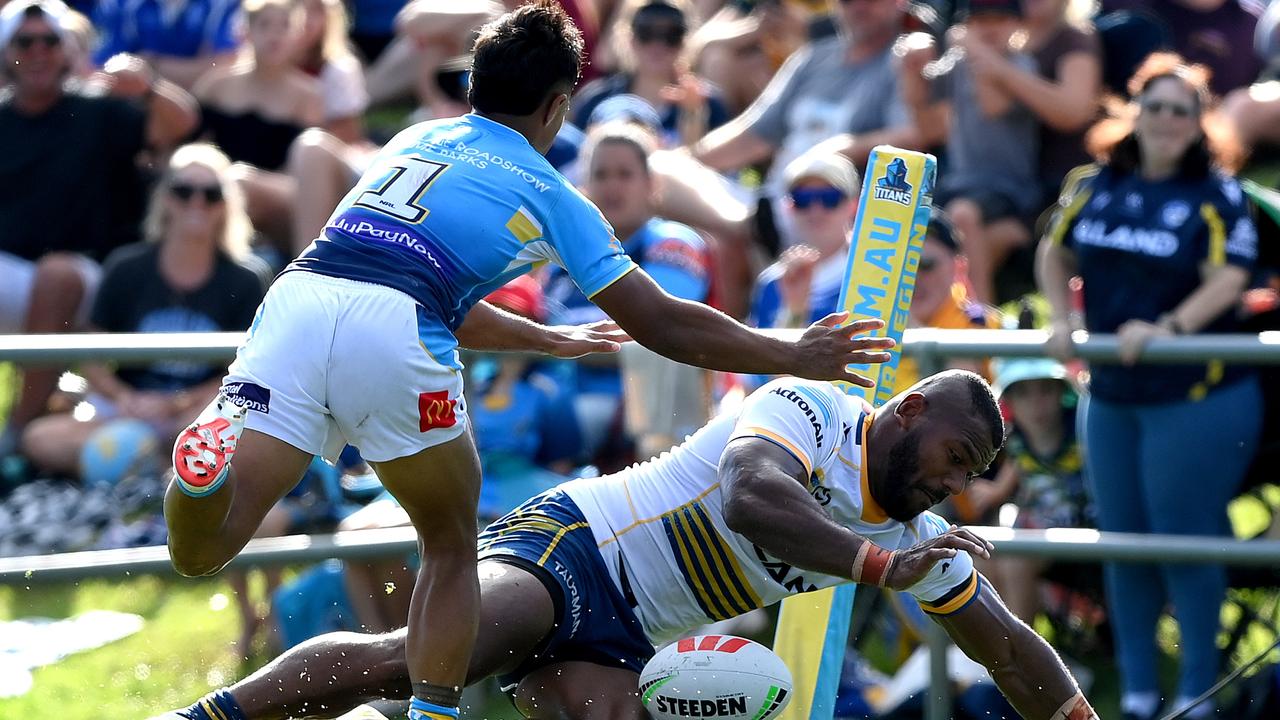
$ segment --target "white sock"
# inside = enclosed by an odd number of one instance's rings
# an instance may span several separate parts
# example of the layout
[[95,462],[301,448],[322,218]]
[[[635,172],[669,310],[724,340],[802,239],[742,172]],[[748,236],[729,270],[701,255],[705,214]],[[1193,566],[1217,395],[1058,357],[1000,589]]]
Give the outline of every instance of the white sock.
[[1152,717],[1156,712],[1160,698],[1156,691],[1137,693],[1124,693],[1121,700],[1121,710],[1125,713],[1132,713],[1144,717]]

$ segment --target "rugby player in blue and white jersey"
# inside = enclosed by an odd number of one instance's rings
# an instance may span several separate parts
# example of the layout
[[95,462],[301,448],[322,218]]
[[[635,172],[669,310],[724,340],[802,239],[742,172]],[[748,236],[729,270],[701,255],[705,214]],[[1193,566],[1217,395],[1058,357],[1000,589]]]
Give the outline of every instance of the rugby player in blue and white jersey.
[[[908,591],[970,657],[983,664],[1021,715],[1030,720],[1096,720],[1096,716],[1052,648],[1011,614],[973,564],[971,553],[988,558],[989,544],[967,530],[950,527],[928,508],[961,491],[994,459],[1005,432],[995,398],[979,375],[955,369],[922,381],[875,410],[830,384],[786,378],[771,382],[750,395],[739,412],[719,416],[669,453],[610,476],[570,481],[523,504],[480,534],[481,627],[466,682],[498,674],[513,691],[520,711],[530,718],[642,719],[647,716],[637,696],[638,674],[657,644],[674,638],[693,627],[738,615],[794,594],[853,580]],[[378,636],[338,632],[300,645],[251,677],[166,718],[272,719],[342,711],[368,699],[406,696],[411,688],[403,653],[406,636],[404,631]]]
[[412,126],[394,138],[332,215],[322,233],[281,275],[267,294],[217,398],[177,440],[174,451],[175,480],[165,500],[174,567],[188,576],[217,572],[245,545],[271,506],[297,483],[314,456],[334,457],[345,443],[355,444],[406,510],[418,531],[423,559],[408,621],[407,662],[414,689],[410,715],[414,720],[455,718],[480,616],[474,521],[481,474],[463,399],[458,343],[486,349],[541,349],[565,357],[618,346],[592,329],[555,331],[523,323],[477,302],[492,290],[546,261],[562,266],[586,294],[637,341],[674,360],[719,370],[870,382],[847,371],[847,365],[883,361],[891,340],[852,337],[883,325],[877,321],[835,327],[844,317],[831,315],[792,343],[757,333],[717,311],[667,295],[629,260],[603,217],[542,157],[560,129],[583,64],[581,35],[557,4],[545,0],[520,7],[483,28],[476,42],[469,95],[474,114]]

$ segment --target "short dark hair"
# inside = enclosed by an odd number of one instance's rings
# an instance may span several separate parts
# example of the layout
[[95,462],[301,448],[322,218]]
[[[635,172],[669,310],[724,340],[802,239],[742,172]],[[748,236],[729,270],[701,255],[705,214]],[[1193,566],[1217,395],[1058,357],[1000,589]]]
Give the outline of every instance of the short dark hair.
[[558,85],[567,84],[572,88],[579,80],[583,63],[583,39],[580,31],[561,7],[550,0],[540,0],[520,7],[483,27],[474,45],[474,56],[468,95],[469,104],[478,112],[511,115],[531,115],[542,105]]
[[971,404],[971,409],[976,417],[986,425],[989,432],[993,450],[999,450],[1005,442],[1006,429],[1003,417],[997,400],[991,387],[980,375],[970,372],[961,372],[967,387]]

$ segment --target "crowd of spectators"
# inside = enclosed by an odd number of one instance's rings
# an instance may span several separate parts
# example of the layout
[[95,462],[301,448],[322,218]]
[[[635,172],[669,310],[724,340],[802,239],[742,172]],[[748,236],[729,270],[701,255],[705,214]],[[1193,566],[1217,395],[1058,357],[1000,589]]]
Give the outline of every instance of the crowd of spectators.
[[[957,519],[992,521],[1007,502],[1019,509],[1005,519],[1021,527],[1096,524],[1110,530],[1219,534],[1227,532],[1225,505],[1239,490],[1265,423],[1257,372],[1213,363],[1156,370],[1132,367],[1150,338],[1241,328],[1241,297],[1280,289],[1249,195],[1280,180],[1280,3],[1248,0],[558,0],[584,31],[591,62],[549,159],[599,207],[629,254],[669,293],[775,328],[796,328],[835,310],[869,150],[883,144],[936,153],[940,171],[910,314],[912,328],[1046,327],[1057,362],[945,362],[981,372],[996,383],[1014,433],[991,478],[953,502]],[[0,4],[0,333],[246,330],[273,272],[308,245],[384,141],[411,123],[466,112],[467,50],[478,28],[521,0],[36,0]],[[224,368],[180,360],[141,366],[16,367],[0,385],[0,496],[0,553],[78,549],[108,542],[83,533],[44,548],[20,527],[33,484],[73,482],[89,468],[116,467],[116,484],[154,464],[126,456],[165,450],[178,428],[214,391]],[[649,365],[605,357],[570,363],[482,357],[473,362],[470,405],[485,469],[484,516],[493,517],[562,476],[613,470],[663,449],[636,437],[626,410]],[[1155,618],[1169,601],[1181,623],[1186,661],[1176,695],[1191,698],[1208,686],[1217,667],[1213,638],[1224,580],[1220,567],[1108,566],[1105,584],[1116,627],[1127,718],[1152,718],[1158,697],[1151,647]],[[358,528],[398,521],[386,498],[351,516],[371,496],[368,471],[352,448],[331,479],[318,468],[307,517]],[[601,317],[563,274],[549,267],[501,291],[493,301],[534,319],[577,324]],[[1005,561],[989,570],[1016,612],[1029,619],[1039,610],[1041,564]],[[364,566],[346,579],[354,610],[368,628],[393,625],[375,570]],[[1125,363],[1086,369],[1071,357],[1070,330],[1119,333]],[[707,407],[730,404],[760,378],[708,377]],[[1051,308],[1037,319],[1023,296],[1039,292]],[[905,386],[921,372],[907,359],[898,377]]]

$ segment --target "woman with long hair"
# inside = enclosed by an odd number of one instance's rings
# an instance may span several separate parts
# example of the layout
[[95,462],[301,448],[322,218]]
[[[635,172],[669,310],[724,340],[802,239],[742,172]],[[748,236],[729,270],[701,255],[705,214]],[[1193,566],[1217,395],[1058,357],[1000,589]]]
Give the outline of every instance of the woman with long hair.
[[284,248],[290,244],[289,207],[292,183],[283,174],[291,145],[307,128],[321,125],[325,119],[325,104],[319,81],[306,75],[297,64],[305,14],[301,0],[245,0],[247,43],[242,57],[232,66],[213,68],[198,81],[193,91],[200,103],[204,122],[203,136],[220,147],[236,163],[235,176],[244,192],[254,226]]
[[[265,288],[262,274],[245,264],[251,230],[240,191],[230,177],[230,162],[222,152],[208,144],[193,144],[176,149],[150,200],[144,226],[144,240],[117,249],[105,262],[104,276],[89,321],[96,330],[110,332],[241,331],[248,329]],[[89,387],[92,412],[53,414],[30,423],[23,437],[24,451],[36,466],[48,472],[76,474],[82,447],[96,429],[113,418],[135,418],[149,425],[163,448],[194,410],[208,403],[216,392],[226,366],[188,361],[158,361],[148,366],[114,368],[102,363],[88,363],[81,368]]]
[[[1227,174],[1239,166],[1238,147],[1212,110],[1207,71],[1170,54],[1154,54],[1143,63],[1128,85],[1132,99],[1091,130],[1087,140],[1099,163],[1068,175],[1054,221],[1039,247],[1038,280],[1054,311],[1049,349],[1062,359],[1071,356],[1071,332],[1076,326],[1068,283],[1077,274],[1083,278],[1083,327],[1094,333],[1116,333],[1120,344],[1120,365],[1098,364],[1091,368],[1090,396],[1083,418],[1086,465],[1100,530],[1200,535],[1229,535],[1226,505],[1235,496],[1256,448],[1262,411],[1257,378],[1252,370],[1219,362],[1148,367],[1137,365],[1149,340],[1186,334],[1231,332],[1239,327],[1236,311],[1257,255],[1257,237],[1239,184]],[[1173,706],[1182,707],[1213,684],[1220,663],[1215,639],[1227,579],[1221,565],[1106,564],[1104,577],[1123,688],[1122,708],[1128,720],[1154,719],[1161,701],[1154,637],[1157,617],[1170,600],[1181,631],[1181,668]],[[1201,704],[1186,717],[1207,717],[1213,707]]]

